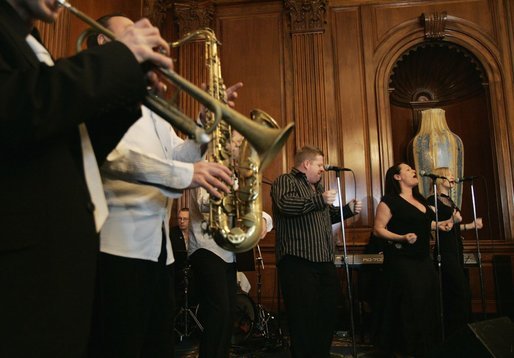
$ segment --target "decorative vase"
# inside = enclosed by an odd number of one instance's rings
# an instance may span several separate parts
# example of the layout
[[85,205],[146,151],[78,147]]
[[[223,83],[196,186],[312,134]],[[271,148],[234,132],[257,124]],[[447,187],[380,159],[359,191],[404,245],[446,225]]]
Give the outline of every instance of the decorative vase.
[[[443,109],[436,108],[422,111],[422,115],[419,129],[412,142],[412,146],[415,168],[418,173],[420,193],[426,197],[432,192],[433,185],[432,180],[428,177],[421,177],[419,173],[423,170],[428,173],[432,172],[434,168],[443,167],[448,167],[456,178],[463,176],[464,168],[464,149],[462,141],[459,137],[450,130],[446,121],[445,112]],[[456,205],[460,207],[462,200],[462,185],[457,185],[451,192],[451,196]]]

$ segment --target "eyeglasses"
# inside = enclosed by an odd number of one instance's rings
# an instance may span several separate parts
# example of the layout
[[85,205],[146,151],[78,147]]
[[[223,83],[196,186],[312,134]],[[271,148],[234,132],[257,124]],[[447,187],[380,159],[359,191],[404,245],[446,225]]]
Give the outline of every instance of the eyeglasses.
[[189,218],[178,218],[178,221],[189,221]]

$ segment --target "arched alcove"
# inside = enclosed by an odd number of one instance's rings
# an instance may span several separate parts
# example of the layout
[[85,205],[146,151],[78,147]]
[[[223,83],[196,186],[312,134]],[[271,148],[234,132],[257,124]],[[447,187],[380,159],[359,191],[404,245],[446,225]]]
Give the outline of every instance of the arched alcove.
[[[498,184],[494,174],[495,162],[493,150],[490,106],[488,104],[488,84],[487,75],[480,61],[464,47],[447,41],[424,41],[413,46],[404,52],[395,62],[389,77],[392,146],[394,162],[405,161],[412,164],[412,148],[409,144],[418,129],[421,110],[440,107],[446,111],[446,118],[449,128],[462,139],[464,146],[464,170],[467,175],[480,175],[481,179],[475,183],[477,215],[485,217],[491,230],[489,235],[482,235],[484,239],[499,238],[501,230],[498,208],[489,198],[494,198]],[[469,221],[473,216],[470,190],[467,185],[463,190],[463,199],[462,206],[464,218]],[[468,234],[468,239],[474,237]]]
[[[511,154],[508,148],[509,133],[505,132],[509,125],[509,117],[511,110],[507,105],[506,91],[510,86],[507,72],[503,67],[499,50],[488,34],[475,24],[455,16],[448,16],[444,36],[440,41],[448,44],[449,51],[462,51],[461,55],[468,59],[457,63],[468,63],[479,78],[484,80],[482,84],[483,91],[479,92],[470,91],[468,96],[462,96],[460,101],[449,100],[443,103],[447,118],[459,118],[458,125],[470,134],[471,141],[466,134],[463,139],[468,150],[466,156],[465,175],[481,175],[482,188],[475,188],[482,201],[476,206],[488,222],[486,229],[480,232],[480,238],[512,242],[514,223],[510,219],[514,210],[514,204],[511,199],[513,191],[513,170],[511,164]],[[378,133],[380,175],[384,175],[387,168],[397,160],[401,140],[407,144],[416,128],[412,115],[413,109],[400,106],[391,98],[390,81],[401,59],[415,49],[434,40],[426,40],[424,30],[417,19],[412,19],[393,27],[374,50],[373,59],[376,65],[373,76],[375,89]],[[466,186],[463,207],[465,218],[472,218],[469,197],[469,186]],[[431,97],[424,92],[418,92],[418,99],[426,101]],[[400,126],[401,118],[409,118],[409,126]],[[460,130],[456,123],[452,125],[458,135]],[[488,131],[477,130],[487,124]],[[491,241],[491,250],[497,244]],[[405,132],[399,140],[403,127]],[[469,239],[474,237],[467,233]],[[474,125],[478,121],[480,126]]]

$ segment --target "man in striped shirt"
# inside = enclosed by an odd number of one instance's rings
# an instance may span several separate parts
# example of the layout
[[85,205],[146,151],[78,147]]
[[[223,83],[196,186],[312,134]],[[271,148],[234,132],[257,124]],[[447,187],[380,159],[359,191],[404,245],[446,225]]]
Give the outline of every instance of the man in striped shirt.
[[[339,208],[332,205],[336,198],[336,192],[332,190],[325,190],[320,182],[324,169],[324,155],[320,149],[310,146],[305,146],[295,154],[294,167],[290,173],[279,176],[272,185],[271,193],[273,204],[273,213],[276,226],[276,249],[278,273],[284,299],[291,342],[291,352],[293,357],[329,357],[332,338],[336,320],[337,299],[341,289],[334,262],[334,245],[331,225],[341,221]],[[357,200],[353,200],[343,208],[344,219],[359,214],[363,204]]]

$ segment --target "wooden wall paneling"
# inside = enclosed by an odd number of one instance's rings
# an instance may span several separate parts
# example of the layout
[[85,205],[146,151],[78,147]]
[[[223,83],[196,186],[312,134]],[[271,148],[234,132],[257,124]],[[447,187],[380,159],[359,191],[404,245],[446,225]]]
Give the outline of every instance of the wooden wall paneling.
[[[376,181],[379,177],[380,188],[377,182],[373,187],[373,197],[374,203],[378,204],[382,195],[382,180],[388,168],[394,164],[394,157],[393,138],[394,124],[391,120],[391,110],[389,98],[389,78],[395,61],[408,49],[421,40],[415,34],[421,30],[418,18],[414,18],[404,23],[396,26],[394,30],[390,30],[390,36],[386,38],[377,46],[375,44],[376,40],[375,35],[376,30],[374,24],[368,24],[363,20],[363,30],[364,52],[366,67],[366,83],[368,102],[368,117],[376,119],[376,128],[373,128],[374,124],[370,119],[370,131],[375,129],[376,133],[370,133],[370,138],[376,137],[375,145],[370,144],[370,155],[376,164],[371,167],[379,172],[374,172],[373,177]],[[374,18],[374,7],[365,5],[362,9],[362,19]]]
[[[481,244],[482,270],[485,289],[486,312],[496,312],[496,302],[494,281],[492,265],[492,259],[494,255],[498,254],[514,256],[514,251],[513,246],[503,240],[489,240]],[[476,266],[470,266],[468,269],[469,279],[471,291],[472,306],[473,312],[477,313],[477,314],[482,312],[482,306],[480,288],[480,283],[479,268]],[[476,246],[472,240],[464,240],[464,252],[476,254]],[[512,268],[514,274],[514,265]]]
[[358,7],[345,7],[331,10],[330,27],[334,52],[334,95],[337,116],[329,123],[329,127],[337,131],[340,141],[328,144],[337,148],[340,159],[335,163],[353,169],[355,176],[355,182],[352,175],[345,173],[345,183],[346,201],[356,198],[363,201],[363,210],[355,222],[351,222],[352,226],[362,226],[369,227],[373,224],[371,219],[374,215],[373,198],[368,195],[370,191],[371,183],[369,143],[368,120],[366,109],[365,66],[363,55],[360,11]]
[[478,25],[461,22],[459,18],[453,18],[448,38],[453,42],[467,48],[480,60],[488,76],[489,87],[489,99],[491,115],[493,154],[497,159],[497,169],[499,185],[501,194],[497,199],[501,202],[503,231],[507,240],[513,240],[514,226],[514,203],[512,199],[514,195],[513,168],[513,149],[511,144],[513,139],[512,131],[512,109],[514,102],[512,87],[512,72],[509,66],[504,66],[505,60],[505,54],[490,41],[489,37],[485,36]]
[[369,159],[368,175],[369,191],[367,192],[369,209],[372,213],[370,217],[370,224],[372,227],[374,220],[374,214],[383,192],[383,177],[388,164],[391,163],[392,150],[390,146],[393,142],[386,139],[391,137],[390,132],[390,128],[381,121],[378,112],[377,98],[375,90],[375,85],[377,75],[375,62],[373,34],[375,32],[372,17],[372,7],[363,5],[359,7],[359,12],[361,26],[360,33],[362,50],[361,54],[364,67],[364,78],[362,79],[365,90],[364,95],[364,114],[367,119],[369,144],[367,156]]
[[290,19],[291,49],[293,80],[293,108],[295,121],[297,125],[296,129],[295,144],[298,149],[307,144],[319,147],[324,153],[328,153],[328,144],[326,138],[328,137],[327,96],[325,85],[325,59],[324,42],[327,5],[327,1],[319,1],[306,4],[301,1],[288,0],[285,4]]
[[[283,61],[284,51],[284,44],[282,35],[283,21],[281,12],[282,8],[280,3],[271,3],[266,6],[234,6],[226,8],[219,6],[217,10],[217,29],[222,45],[220,50],[221,60],[226,86],[242,81],[244,85],[239,92],[239,97],[236,103],[236,110],[248,117],[251,110],[257,108],[266,112],[277,121],[278,125],[282,127],[293,120],[286,112],[284,104],[285,92],[285,70]],[[275,159],[265,171],[263,176],[265,180],[263,187],[263,208],[271,214],[271,203],[269,193],[269,185],[276,177],[289,169],[286,157],[286,146]],[[296,128],[288,141],[292,141]]]
[[506,0],[502,3],[504,3],[504,9],[506,20],[506,30],[508,38],[508,48],[510,49],[509,54],[509,59],[508,63],[509,63],[513,72],[514,72],[514,0]]
[[373,41],[376,48],[387,38],[391,35],[391,31],[396,31],[395,27],[401,24],[406,24],[410,19],[419,18],[422,13],[430,13],[446,11],[448,15],[458,16],[463,19],[480,25],[485,34],[492,38],[496,38],[497,32],[494,22],[492,21],[491,4],[495,0],[463,0],[459,1],[447,0],[445,1],[432,0],[428,1],[419,1],[401,2],[382,4],[370,5],[372,9],[370,14],[374,24]]
[[[500,170],[499,175],[508,175],[508,181],[500,180],[501,195],[507,195],[511,200],[502,200],[503,216],[504,222],[510,222],[510,227],[505,233],[506,237],[514,242],[514,184],[513,180],[514,156],[514,87],[514,76],[512,50],[514,48],[512,28],[513,30],[513,19],[510,15],[509,8],[510,0],[503,0],[497,4],[498,12],[495,19],[500,30],[499,41],[501,50],[501,75],[504,94],[495,103],[495,98],[491,94],[489,105],[493,107],[498,104],[503,105],[505,112],[504,130],[501,141],[503,150],[508,151],[508,155],[498,157],[499,160],[506,159],[505,171]],[[499,102],[504,99],[505,103]]]
[[[288,116],[285,109],[285,75],[286,69],[283,61],[284,51],[282,6],[281,2],[269,2],[263,5],[257,4],[239,4],[227,6],[219,5],[216,9],[216,31],[222,44],[220,51],[225,84],[229,85],[242,81],[244,85],[239,92],[239,97],[236,103],[236,110],[247,117],[252,109],[259,108],[270,114],[281,127],[294,119]],[[276,309],[277,288],[274,244],[274,230],[260,242],[265,267],[262,278],[262,302],[267,309]],[[287,153],[285,149],[265,171],[262,189],[263,210],[271,214],[270,183],[279,175],[288,170]],[[256,302],[257,298],[257,277],[255,272],[246,273],[252,286],[250,295]]]
[[296,147],[299,148],[307,144],[316,146],[323,150],[324,154],[328,152],[328,144],[326,140],[328,133],[326,106],[325,76],[324,72],[323,33],[308,34],[302,33],[300,34],[294,34],[292,39],[293,71],[294,74],[293,83],[295,93],[293,97],[294,103],[294,117],[297,124],[296,131]]

